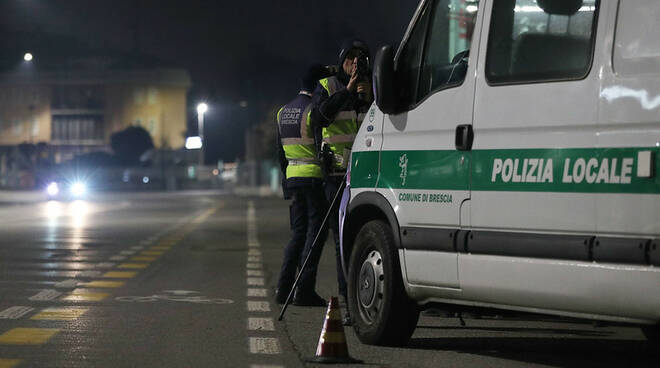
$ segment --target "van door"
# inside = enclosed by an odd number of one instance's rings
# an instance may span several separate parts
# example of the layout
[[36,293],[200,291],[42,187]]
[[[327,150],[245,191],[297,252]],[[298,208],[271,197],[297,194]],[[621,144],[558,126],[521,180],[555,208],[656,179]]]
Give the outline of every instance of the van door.
[[[395,211],[399,222],[408,282],[412,284],[452,287],[458,287],[457,257],[453,238],[460,227],[460,212],[462,204],[470,198],[469,181],[470,153],[469,148],[472,119],[475,65],[477,50],[471,47],[474,30],[478,12],[478,1],[452,0],[433,0],[422,3],[395,58],[398,100],[402,103],[403,112],[385,116],[378,191],[388,199]],[[457,129],[462,140],[457,142]]]
[[599,79],[599,66],[604,60],[594,58],[596,40],[599,0],[501,0],[491,2],[485,11],[491,16],[484,24],[479,64],[485,66],[479,71],[476,85],[474,146],[472,168],[471,231],[466,250],[473,257],[460,255],[461,284],[466,297],[480,289],[482,298],[515,303],[497,294],[508,292],[519,295],[529,292],[548,296],[566,289],[566,285],[533,279],[538,275],[528,274],[521,278],[516,267],[505,258],[491,256],[528,257],[543,260],[589,261],[589,242],[596,230],[595,178],[598,172],[596,147]]

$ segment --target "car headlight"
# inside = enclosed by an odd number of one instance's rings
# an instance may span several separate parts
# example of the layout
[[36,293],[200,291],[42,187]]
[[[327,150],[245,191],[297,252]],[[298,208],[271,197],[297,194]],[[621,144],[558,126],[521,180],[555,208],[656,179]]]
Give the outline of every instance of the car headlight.
[[80,182],[77,182],[73,183],[70,189],[71,194],[77,197],[84,195],[86,191],[86,186],[84,183]]
[[49,196],[56,196],[59,192],[59,187],[57,183],[56,182],[52,182],[47,186],[46,190]]

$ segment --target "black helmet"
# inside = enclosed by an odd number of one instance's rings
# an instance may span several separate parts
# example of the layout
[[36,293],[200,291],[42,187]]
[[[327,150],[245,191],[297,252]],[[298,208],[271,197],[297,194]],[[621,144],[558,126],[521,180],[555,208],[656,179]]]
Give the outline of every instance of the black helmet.
[[343,42],[340,50],[339,57],[339,65],[341,66],[351,50],[357,49],[365,53],[368,58],[370,55],[369,48],[365,42],[359,39],[351,39]]
[[314,91],[319,80],[328,77],[333,73],[326,67],[320,64],[311,64],[307,69],[301,80],[301,90],[304,91],[310,92],[310,93]]

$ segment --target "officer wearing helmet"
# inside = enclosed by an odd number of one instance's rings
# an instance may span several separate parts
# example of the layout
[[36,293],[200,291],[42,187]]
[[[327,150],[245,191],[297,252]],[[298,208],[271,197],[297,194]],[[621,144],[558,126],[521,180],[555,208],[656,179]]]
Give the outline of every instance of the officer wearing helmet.
[[326,306],[326,301],[315,292],[315,286],[318,264],[327,233],[321,234],[317,245],[312,247],[316,235],[320,230],[327,208],[322,185],[322,175],[310,120],[312,94],[319,80],[328,74],[325,68],[319,64],[309,67],[302,79],[302,85],[297,97],[282,107],[278,112],[277,116],[280,165],[286,178],[284,182],[285,192],[291,195],[290,216],[292,236],[285,250],[276,291],[276,301],[280,304],[284,303],[294,283],[297,269],[311,251],[309,262],[301,276],[293,298],[293,304],[303,306]]
[[[368,70],[369,50],[367,44],[357,38],[343,43],[339,56],[339,69],[336,75],[321,79],[314,93],[312,113],[312,122],[317,143],[322,156],[324,175],[324,184],[325,194],[328,202],[332,202],[344,179],[347,167],[350,163],[350,150],[361,123],[373,100],[371,89],[370,73],[359,66],[366,62]],[[329,224],[333,232],[336,253],[337,273],[339,293],[346,299],[347,291],[345,277],[342,265],[339,246],[338,216],[338,200],[330,211]],[[344,324],[351,324],[350,315],[346,309],[347,313],[344,317]]]

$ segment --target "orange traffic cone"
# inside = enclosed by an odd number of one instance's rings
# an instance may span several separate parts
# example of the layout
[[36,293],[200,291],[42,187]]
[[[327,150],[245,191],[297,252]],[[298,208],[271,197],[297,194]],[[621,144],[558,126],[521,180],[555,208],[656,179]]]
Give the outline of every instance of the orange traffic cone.
[[348,352],[338,299],[337,297],[331,297],[328,307],[323,327],[318,344],[315,357],[309,360],[310,362],[336,364],[339,363],[360,363],[361,361],[351,358]]

